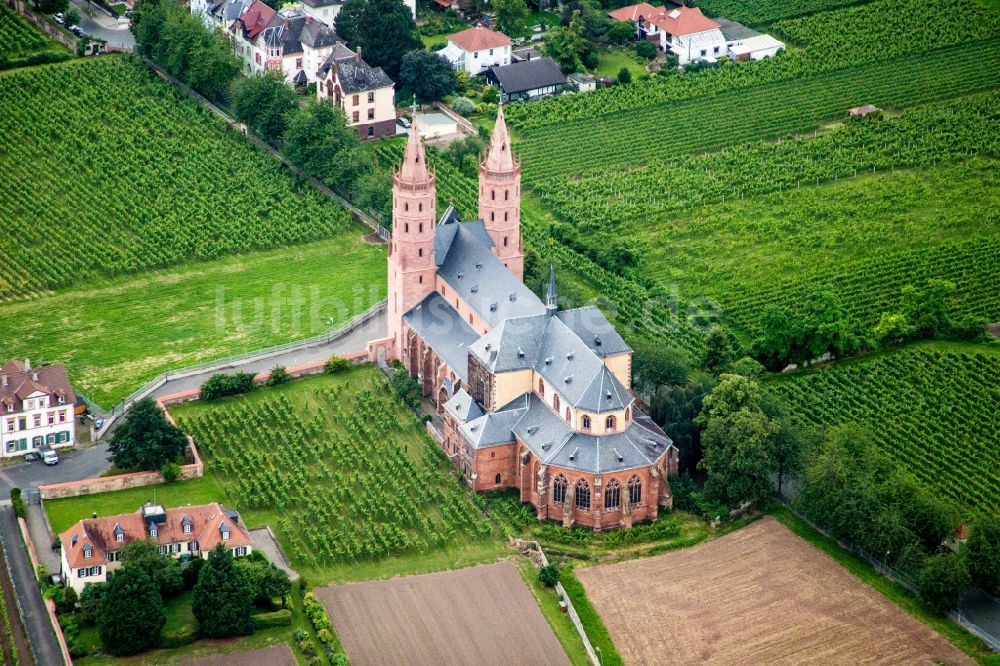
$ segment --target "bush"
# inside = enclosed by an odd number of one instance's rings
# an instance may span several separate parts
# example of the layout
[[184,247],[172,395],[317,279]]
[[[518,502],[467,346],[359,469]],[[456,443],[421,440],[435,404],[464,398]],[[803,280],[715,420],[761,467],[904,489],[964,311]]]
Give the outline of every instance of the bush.
[[317,637],[323,645],[327,645],[333,642],[334,636],[332,631],[324,628],[317,631]]
[[468,97],[457,97],[450,103],[453,110],[463,116],[467,116],[475,111],[475,104]]
[[318,600],[313,592],[305,593],[303,600],[304,611],[312,626],[317,632],[326,630],[332,633],[333,627],[325,609]]
[[193,625],[184,625],[174,630],[164,633],[161,638],[160,647],[167,649],[178,648],[195,642],[198,638],[196,630]]
[[161,467],[160,472],[166,482],[169,483],[176,481],[180,474],[181,470],[179,465],[175,462],[167,462]]
[[100,612],[100,608],[107,585],[107,583],[95,583],[87,584],[84,589],[79,598],[80,619],[85,625],[92,626],[96,624]]
[[64,614],[73,613],[76,609],[77,602],[79,597],[74,588],[68,586],[63,588],[60,597],[56,601],[57,611]]
[[329,374],[335,374],[347,370],[350,366],[350,362],[345,358],[336,355],[331,357],[325,362],[324,371]]
[[929,607],[942,614],[956,607],[962,595],[970,582],[970,577],[964,561],[960,556],[955,554],[945,553],[928,558],[918,575],[917,586],[920,597]]
[[283,626],[290,626],[292,619],[291,609],[281,609],[276,611],[265,613],[261,613],[254,616],[254,625],[256,629],[263,628]]
[[214,400],[226,396],[244,394],[252,391],[255,387],[253,373],[240,373],[230,374],[215,374],[201,385],[201,399],[206,400]]
[[26,518],[25,507],[22,496],[22,492],[20,488],[14,487],[10,492],[12,505],[16,515],[20,518]]
[[496,104],[500,99],[500,93],[497,87],[490,85],[485,88],[482,94],[482,101],[486,104]]
[[644,40],[636,43],[635,50],[638,56],[646,60],[651,60],[655,58],[657,54],[657,48],[650,42]]
[[291,378],[284,366],[275,366],[271,371],[267,380],[267,386],[278,386],[289,382]]
[[552,564],[549,564],[540,568],[538,576],[541,584],[547,587],[554,587],[559,582],[560,574],[559,568]]
[[622,67],[618,74],[618,82],[621,84],[629,84],[632,80],[632,76],[630,70],[626,67]]
[[196,558],[189,561],[182,569],[182,574],[183,586],[185,590],[192,590],[197,582],[200,571],[205,561],[201,558]]

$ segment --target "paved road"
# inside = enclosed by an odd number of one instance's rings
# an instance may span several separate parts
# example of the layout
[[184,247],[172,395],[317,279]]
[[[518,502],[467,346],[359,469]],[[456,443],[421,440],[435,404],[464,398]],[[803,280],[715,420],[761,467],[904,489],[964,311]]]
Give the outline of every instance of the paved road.
[[10,488],[19,487],[24,490],[46,484],[81,480],[99,476],[110,468],[107,443],[104,443],[76,451],[66,452],[57,451],[61,460],[56,466],[48,466],[40,461],[20,464],[0,470],[0,500],[9,499]]
[[170,380],[152,393],[153,398],[197,388],[213,374],[229,374],[237,372],[252,372],[256,374],[268,371],[277,365],[291,367],[327,358],[336,354],[342,355],[363,351],[368,341],[387,337],[387,318],[382,314],[367,322],[347,335],[328,344],[301,350],[291,351],[282,355],[261,360],[250,360],[234,367],[221,370],[215,370]]
[[20,536],[15,514],[10,506],[0,506],[0,535],[16,593],[20,602],[28,635],[37,664],[41,666],[53,666],[64,663],[33,571],[26,551]]
[[119,26],[116,19],[111,18],[96,8],[92,8],[93,18],[84,13],[88,8],[87,0],[74,0],[74,4],[80,9],[81,18],[79,24],[86,34],[106,40],[110,46],[114,46],[131,50],[135,45],[134,38],[130,30]]

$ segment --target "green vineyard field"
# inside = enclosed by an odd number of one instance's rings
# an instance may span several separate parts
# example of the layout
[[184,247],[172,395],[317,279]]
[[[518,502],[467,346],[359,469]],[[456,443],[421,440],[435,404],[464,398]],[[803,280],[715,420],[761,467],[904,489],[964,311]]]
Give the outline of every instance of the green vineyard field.
[[349,214],[341,207],[296,179],[265,153],[250,148],[242,138],[166,82],[156,79],[138,62],[123,56],[103,58],[8,72],[0,77],[0,107],[6,111],[0,132],[0,219],[5,220],[5,233],[0,236],[0,299],[10,299],[103,277],[327,238],[354,231]]
[[6,5],[0,3],[0,64],[13,56],[22,55],[42,50],[49,46],[49,40],[41,33]]
[[851,5],[863,0],[698,0],[690,4],[698,6],[707,16],[716,17],[723,16],[739,22],[757,26],[765,25],[774,21],[838,8],[844,6]]
[[180,426],[193,436],[209,471],[219,479],[233,503],[241,508],[250,523],[265,521],[273,525],[294,565],[336,577],[351,577],[341,572],[364,562],[445,552],[465,546],[490,548],[495,534],[489,522],[473,505],[459,483],[449,472],[450,466],[417,419],[393,398],[379,370],[368,366],[332,376],[307,379],[220,403],[199,403],[172,408]]
[[822,428],[849,422],[868,428],[883,452],[929,487],[958,503],[968,513],[1000,509],[1000,437],[1000,357],[995,350],[978,351],[972,346],[921,345],[837,365],[832,368],[783,377],[770,383],[771,389],[789,403],[795,420]]

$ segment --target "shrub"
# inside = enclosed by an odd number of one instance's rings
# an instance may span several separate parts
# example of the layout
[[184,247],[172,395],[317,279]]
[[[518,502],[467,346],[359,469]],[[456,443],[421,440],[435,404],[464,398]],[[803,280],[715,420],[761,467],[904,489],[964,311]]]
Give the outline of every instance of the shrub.
[[655,58],[657,54],[657,49],[653,44],[644,40],[636,43],[635,50],[638,56],[646,60],[651,60]]
[[205,562],[202,558],[196,558],[189,561],[182,569],[182,574],[183,586],[185,590],[192,590],[197,582],[200,571]]
[[47,584],[46,580],[48,575],[47,568],[41,564],[37,564],[36,567],[36,576],[39,583],[43,590],[46,588]]
[[292,619],[291,609],[281,609],[276,611],[265,613],[261,613],[254,616],[254,624],[255,628],[262,628],[284,626],[290,626]]
[[945,553],[927,559],[917,578],[917,586],[920,597],[929,607],[942,614],[956,607],[962,595],[970,582],[970,577],[964,561],[959,555]]
[[469,98],[462,96],[464,97],[456,97],[452,102],[451,106],[453,110],[463,116],[467,116],[474,112],[475,108],[475,104]]
[[10,492],[12,505],[16,515],[21,518],[26,518],[25,507],[22,496],[22,492],[20,488],[14,487]]
[[334,638],[332,631],[324,628],[317,631],[317,638],[325,645],[329,644],[333,642]]
[[164,633],[161,638],[160,647],[170,649],[181,647],[192,643],[197,640],[197,633],[194,625],[184,625],[174,630]]
[[253,373],[240,373],[230,374],[215,374],[201,385],[201,398],[205,400],[214,400],[222,397],[247,393],[255,388]]
[[548,564],[540,569],[538,574],[539,580],[545,587],[554,587],[559,582],[560,574],[558,567],[553,564]]
[[350,366],[350,362],[345,358],[334,355],[327,360],[324,367],[324,371],[329,374],[335,374],[347,370]]
[[92,583],[85,586],[83,591],[80,595],[78,604],[80,611],[80,618],[83,623],[88,626],[95,625],[99,616],[101,605],[105,591],[107,588],[107,583],[99,582],[101,583]]
[[74,588],[68,586],[64,588],[56,601],[57,611],[61,613],[73,613],[76,609],[77,602],[79,597]]
[[175,462],[167,462],[161,467],[160,471],[166,483],[170,483],[177,480],[181,470],[179,465]]
[[1000,595],[1000,515],[983,515],[973,520],[970,526],[970,535],[963,548],[963,554],[966,556],[970,573],[977,585],[993,595]]
[[267,380],[267,386],[278,386],[289,382],[291,378],[284,366],[275,366],[271,371]]
[[500,98],[500,93],[497,87],[490,85],[485,88],[482,94],[482,99],[485,104],[496,104]]
[[621,84],[629,84],[632,80],[632,76],[630,70],[626,67],[622,67],[618,74],[618,82]]

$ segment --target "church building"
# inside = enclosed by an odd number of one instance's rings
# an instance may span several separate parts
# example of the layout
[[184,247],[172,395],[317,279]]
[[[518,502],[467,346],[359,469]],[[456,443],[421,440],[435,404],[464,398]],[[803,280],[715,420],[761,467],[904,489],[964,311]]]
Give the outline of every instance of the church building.
[[444,420],[444,450],[475,491],[517,488],[522,501],[533,503],[539,520],[557,519],[567,526],[586,526],[601,531],[656,517],[659,504],[672,505],[668,476],[677,472],[678,452],[671,439],[639,409],[631,392],[631,349],[596,306],[560,311],[554,272],[550,276],[545,302],[523,284],[524,257],[520,226],[520,165],[513,155],[501,105],[487,155],[479,168],[479,220],[463,221],[451,206],[437,218],[435,176],[427,165],[424,147],[414,125],[393,183],[393,228],[388,251],[388,338],[369,343],[369,356],[398,360],[422,386],[424,395],[435,403]]

